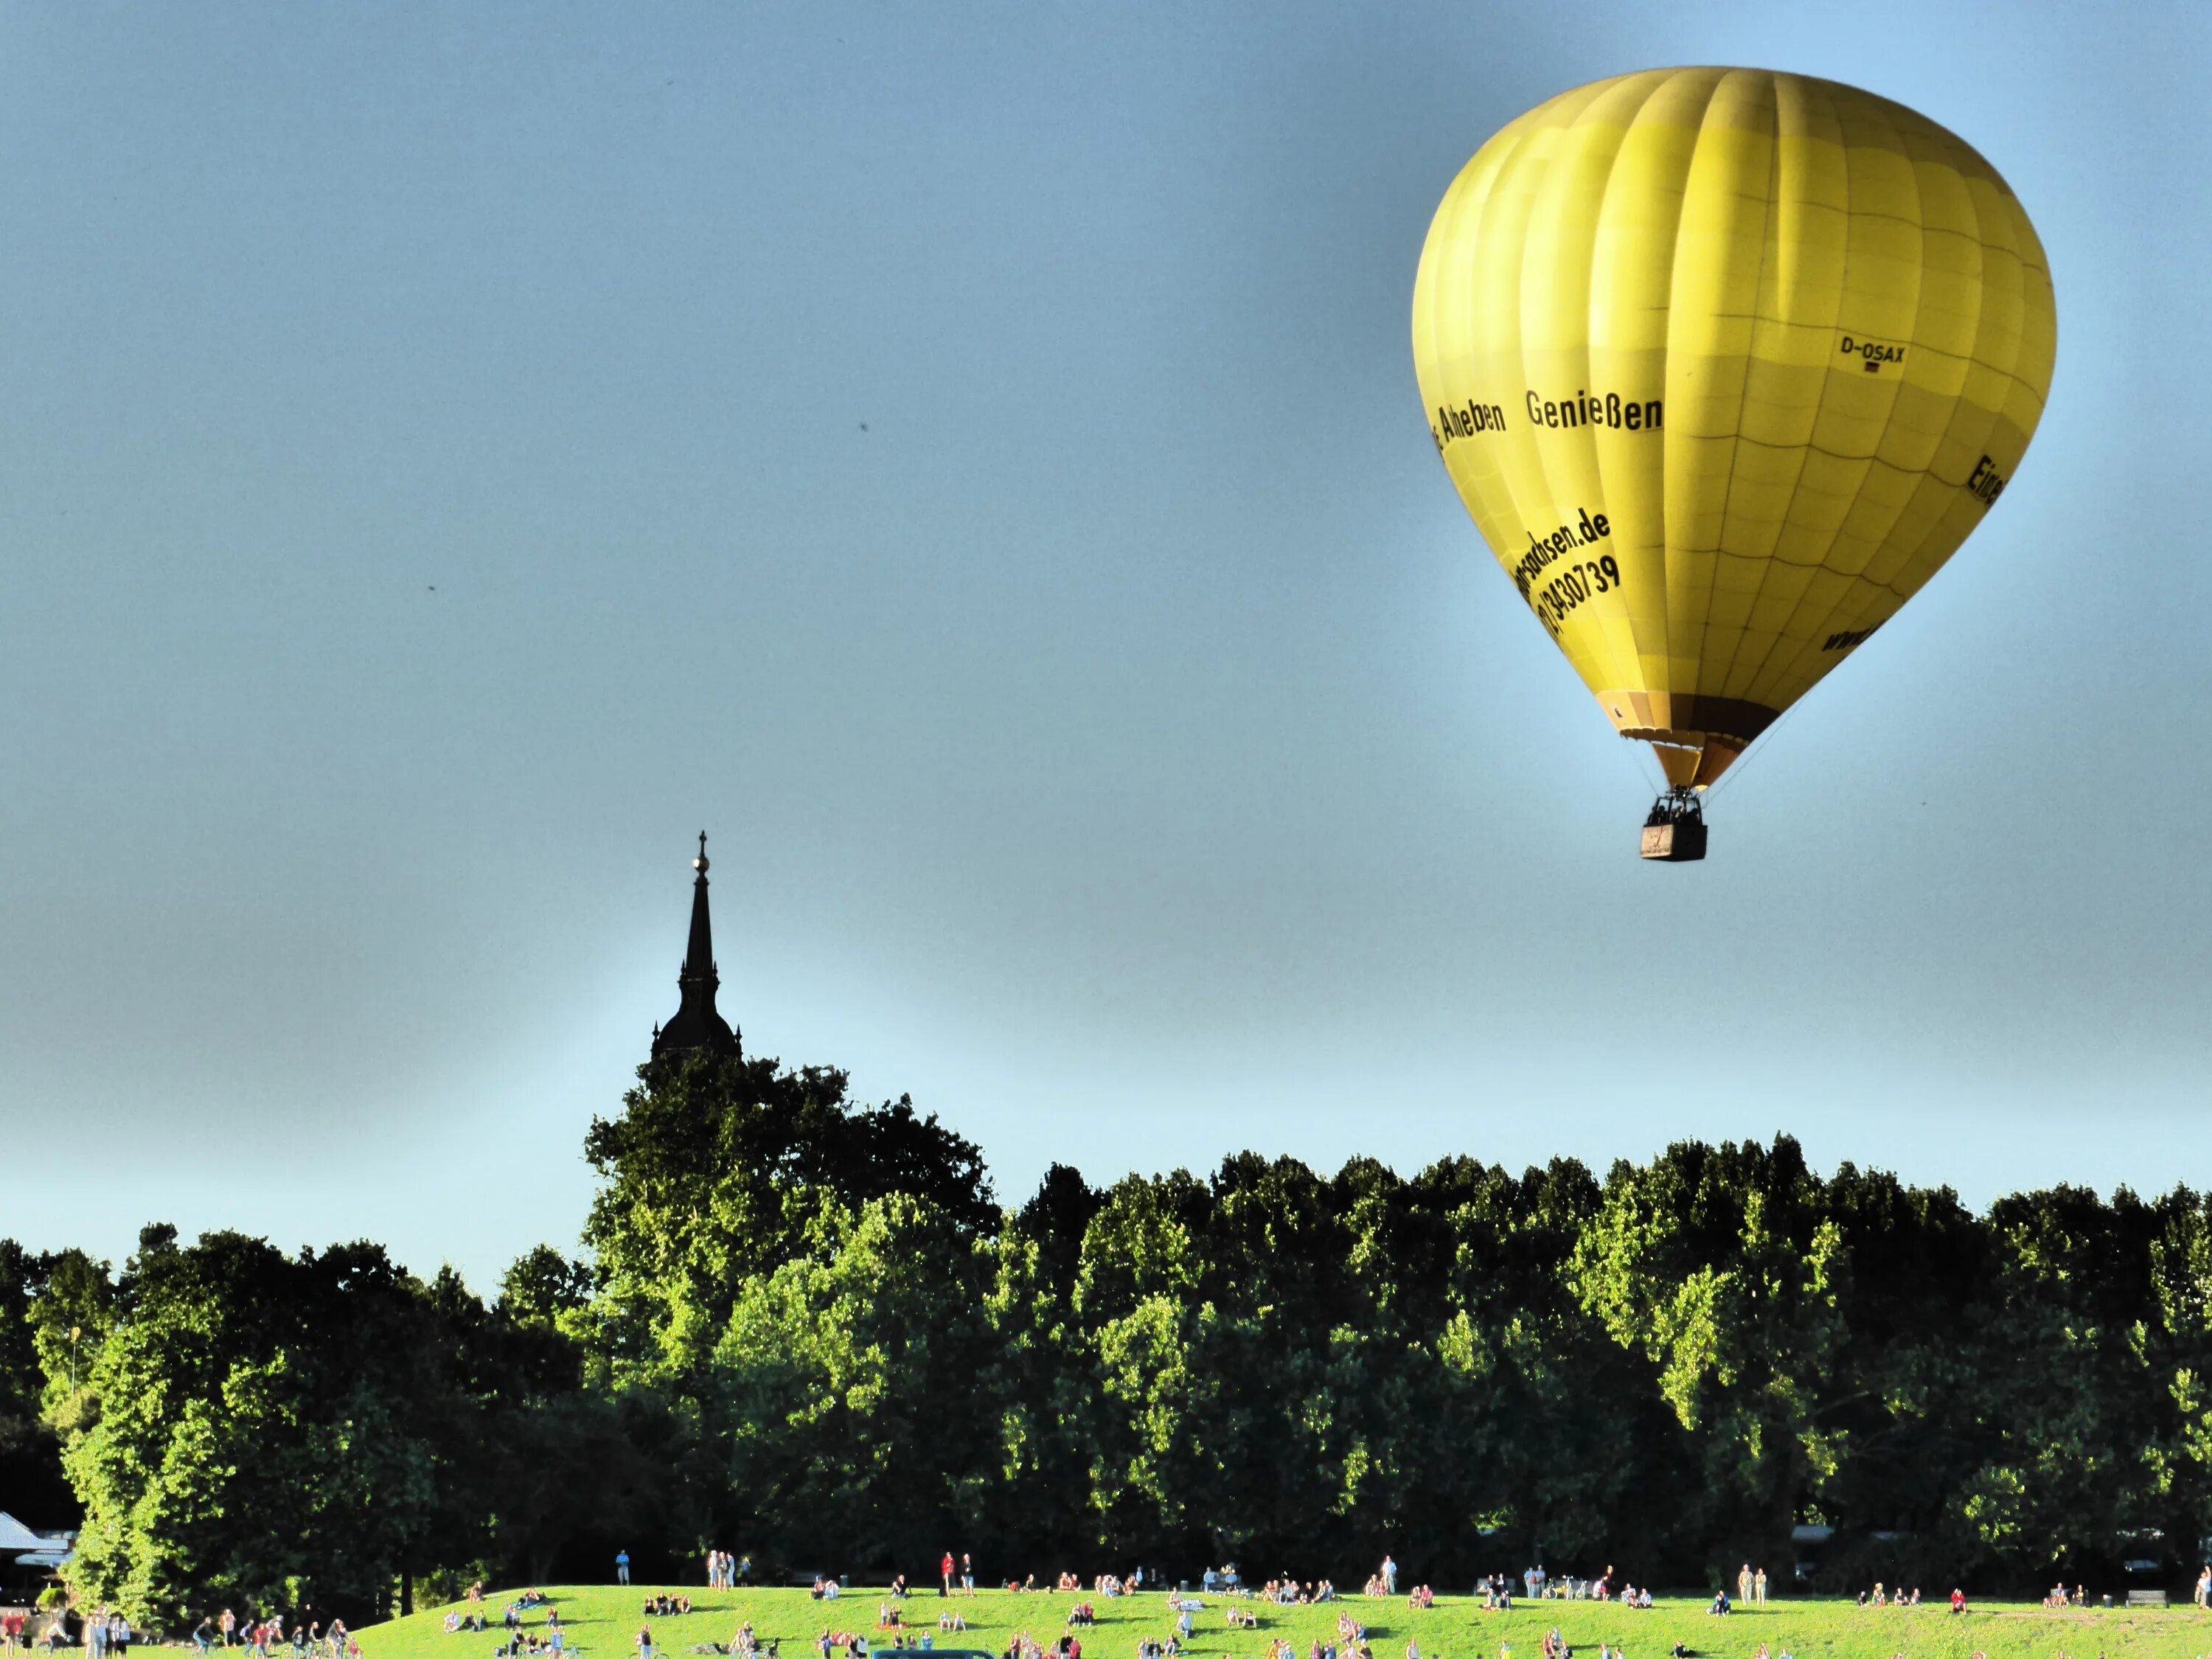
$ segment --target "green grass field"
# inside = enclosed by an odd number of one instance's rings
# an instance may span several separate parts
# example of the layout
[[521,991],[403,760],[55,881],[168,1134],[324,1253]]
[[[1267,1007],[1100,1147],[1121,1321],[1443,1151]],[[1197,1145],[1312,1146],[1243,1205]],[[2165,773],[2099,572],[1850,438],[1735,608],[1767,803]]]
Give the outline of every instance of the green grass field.
[[[1667,1600],[1647,1613],[1586,1602],[1521,1603],[1510,1613],[1486,1613],[1468,1598],[1440,1598],[1435,1608],[1415,1613],[1401,1601],[1353,1597],[1329,1607],[1277,1608],[1246,1601],[1261,1617],[1258,1630],[1228,1629],[1219,1597],[1195,1616],[1191,1651],[1212,1659],[1261,1659],[1273,1638],[1286,1637],[1304,1657],[1316,1638],[1334,1636],[1336,1613],[1346,1611],[1365,1622],[1376,1659],[1403,1659],[1408,1639],[1418,1641],[1421,1659],[1495,1659],[1510,1643],[1512,1659],[1539,1659],[1543,1633],[1556,1626],[1580,1657],[1606,1641],[1625,1648],[1629,1659],[1661,1659],[1677,1639],[1711,1659],[1750,1659],[1760,1645],[1802,1659],[2194,1659],[2212,1655],[2212,1619],[2186,1605],[2166,1610],[2058,1612],[2016,1604],[1988,1606],[1956,1619],[1943,1607],[1869,1610],[1842,1601],[1796,1600],[1713,1620],[1701,1601]],[[694,1644],[727,1644],[738,1625],[750,1619],[762,1638],[781,1638],[783,1659],[817,1659],[812,1643],[824,1627],[865,1633],[879,1657],[892,1638],[875,1629],[882,1592],[855,1588],[836,1603],[815,1603],[803,1589],[711,1590],[668,1585],[695,1600],[689,1617],[643,1620],[641,1601],[658,1586],[553,1588],[570,1647],[591,1659],[635,1659],[634,1641],[641,1624],[649,1624],[662,1659],[689,1659]],[[1074,1594],[987,1592],[940,1601],[933,1587],[902,1604],[910,1629],[931,1632],[939,1647],[1003,1650],[1014,1634],[1025,1632],[1047,1646],[1060,1633]],[[487,1595],[488,1632],[446,1635],[443,1607],[358,1632],[365,1659],[489,1659],[503,1638],[496,1625],[511,1594]],[[1161,1594],[1109,1600],[1094,1597],[1097,1626],[1080,1632],[1085,1659],[1132,1659],[1143,1636],[1165,1637],[1173,1622]],[[949,1607],[967,1617],[967,1632],[938,1633],[935,1621]],[[527,1628],[542,1627],[544,1608],[527,1614]]]

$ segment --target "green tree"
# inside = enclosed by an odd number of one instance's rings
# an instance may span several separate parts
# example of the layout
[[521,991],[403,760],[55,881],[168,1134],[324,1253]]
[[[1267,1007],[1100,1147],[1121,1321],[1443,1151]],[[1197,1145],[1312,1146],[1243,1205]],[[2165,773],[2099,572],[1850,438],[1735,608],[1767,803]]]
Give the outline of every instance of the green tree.
[[1846,1333],[1841,1304],[1850,1271],[1840,1230],[1824,1212],[1824,1195],[1793,1140],[1778,1137],[1774,1146],[1677,1144],[1646,1168],[1617,1163],[1607,1182],[1603,1202],[1576,1247],[1571,1268],[1579,1298],[1622,1346],[1639,1350],[1657,1366],[1656,1387],[1682,1428],[1693,1437],[1704,1467],[1696,1502],[1685,1505],[1692,1524],[1711,1537],[1714,1572],[1738,1554],[1779,1558],[1796,1516],[1837,1465],[1840,1447],[1823,1410]]
[[607,1380],[618,1385],[665,1384],[696,1399],[708,1360],[744,1287],[811,1248],[811,1225],[824,1197],[850,1210],[878,1198],[907,1195],[927,1204],[963,1237],[984,1237],[1000,1222],[979,1151],[906,1099],[866,1108],[849,1102],[846,1074],[826,1067],[786,1071],[771,1060],[714,1060],[694,1054],[646,1066],[618,1118],[596,1120],[586,1135],[586,1155],[603,1180],[584,1233],[597,1265],[598,1295],[582,1322]]
[[173,1626],[205,1596],[257,1605],[365,1613],[384,1608],[434,1518],[436,1455],[426,1420],[451,1400],[439,1371],[445,1349],[422,1287],[394,1267],[376,1246],[354,1245],[289,1259],[262,1241],[218,1232],[179,1249],[168,1230],[151,1230],[118,1288],[114,1317],[81,1384],[93,1405],[68,1443],[64,1462],[87,1511],[71,1577],[78,1592]]
[[800,1253],[743,1286],[712,1357],[713,1420],[728,1426],[714,1442],[730,1492],[744,1500],[745,1528],[774,1558],[844,1570],[917,1564],[988,1504],[997,1422],[974,1390],[985,1372],[988,1328],[983,1299],[988,1249],[945,1212],[916,1197],[873,1197],[851,1211],[824,1197],[806,1228]]
[[79,1508],[62,1471],[59,1435],[43,1416],[45,1383],[34,1328],[34,1305],[46,1287],[51,1259],[26,1250],[14,1239],[0,1239],[0,1488],[13,1512],[35,1524],[67,1525],[79,1519]]

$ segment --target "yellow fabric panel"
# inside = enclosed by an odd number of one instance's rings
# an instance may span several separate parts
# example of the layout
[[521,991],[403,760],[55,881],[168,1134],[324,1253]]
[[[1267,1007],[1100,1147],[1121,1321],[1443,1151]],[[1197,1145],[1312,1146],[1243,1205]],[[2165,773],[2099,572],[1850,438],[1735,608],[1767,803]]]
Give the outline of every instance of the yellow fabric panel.
[[1900,106],[1838,83],[1765,71],[1705,68],[1647,71],[1575,89],[1519,118],[1476,154],[1447,193],[1432,223],[1414,285],[1414,362],[1438,450],[1470,513],[1521,593],[1622,731],[1718,752],[1697,775],[1706,779],[1919,589],[1981,520],[2019,464],[2041,413],[2055,360],[2056,317],[2046,262],[2027,217],[1997,173],[1959,138]]

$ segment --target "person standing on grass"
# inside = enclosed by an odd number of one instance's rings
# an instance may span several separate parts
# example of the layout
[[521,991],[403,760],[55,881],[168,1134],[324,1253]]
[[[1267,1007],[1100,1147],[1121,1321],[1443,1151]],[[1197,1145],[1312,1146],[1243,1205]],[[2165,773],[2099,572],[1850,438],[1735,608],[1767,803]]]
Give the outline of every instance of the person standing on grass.
[[951,1583],[955,1567],[952,1553],[948,1550],[944,1554],[940,1563],[941,1584],[940,1599],[949,1596]]
[[[625,1586],[630,1584],[630,1559],[625,1548],[618,1552],[616,1561],[618,1584]],[[641,1632],[648,1636],[650,1632]]]
[[975,1594],[971,1559],[968,1553],[963,1553],[961,1559],[961,1578],[964,1595],[971,1597]]
[[1753,1603],[1761,1607],[1765,1605],[1768,1583],[1768,1575],[1762,1565],[1754,1573],[1753,1583]]
[[1385,1595],[1395,1595],[1396,1567],[1395,1561],[1387,1553],[1381,1565],[1380,1573],[1383,1582]]
[[641,1626],[634,1639],[639,1659],[654,1659],[655,1651],[650,1626]]

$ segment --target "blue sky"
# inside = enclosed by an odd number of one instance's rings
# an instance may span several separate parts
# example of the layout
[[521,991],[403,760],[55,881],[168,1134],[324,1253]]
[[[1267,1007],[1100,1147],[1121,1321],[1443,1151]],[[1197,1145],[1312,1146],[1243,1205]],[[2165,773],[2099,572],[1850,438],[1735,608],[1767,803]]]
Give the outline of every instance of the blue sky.
[[[1102,1179],[1257,1147],[1313,1159],[1644,1156],[1671,1139],[1797,1133],[1823,1165],[1847,1158],[1986,1198],[2045,1181],[2212,1185],[2203,621],[2212,604],[2194,495],[2208,439],[2204,85],[2212,12],[1922,5],[15,8],[0,15],[0,296],[8,320],[0,468],[0,1127],[15,1154],[0,1232],[122,1254],[146,1219],[264,1231],[285,1244],[367,1235],[487,1285],[526,1245],[574,1241],[591,1188],[578,1149],[674,1006],[695,833],[711,831],[724,1007],[756,1052],[848,1066],[865,1095],[908,1092],[982,1144],[1009,1198],[1060,1158]],[[1486,554],[1434,456],[1409,363],[1407,306],[1427,217],[1456,169],[1500,124],[1565,87],[1658,63],[1791,68],[1869,86],[1957,130],[2007,173],[2051,255],[2062,339],[2050,414],[2001,507],[1940,577],[1717,791],[1705,866],[1652,869],[1632,855],[1650,784]]]

